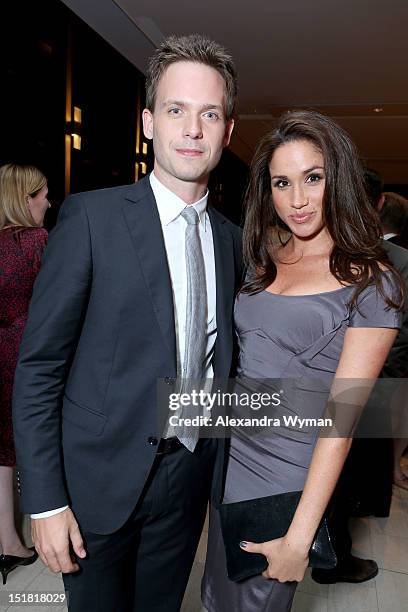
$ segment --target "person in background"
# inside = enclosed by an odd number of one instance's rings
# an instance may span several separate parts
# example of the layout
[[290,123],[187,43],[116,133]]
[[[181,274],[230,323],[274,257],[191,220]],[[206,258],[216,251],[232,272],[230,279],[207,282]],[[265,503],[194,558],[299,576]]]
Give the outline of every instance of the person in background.
[[[377,206],[379,211],[381,224],[383,229],[383,238],[390,243],[400,246],[404,248],[408,248],[407,240],[408,220],[408,200],[396,193],[392,192],[383,192],[380,197]],[[408,475],[404,473],[401,467],[401,459],[404,452],[408,445],[408,439],[404,438],[394,438],[393,484],[408,491]],[[408,376],[408,354],[406,354],[406,371],[405,376]],[[392,253],[393,247],[390,247]]]
[[383,239],[393,243],[402,246],[399,239],[401,233],[404,229],[407,223],[408,217],[408,200],[396,193],[390,192],[383,192],[378,203],[378,207],[382,229],[383,229]]
[[14,375],[21,338],[26,322],[33,285],[40,268],[41,257],[47,241],[47,231],[42,227],[45,213],[49,205],[47,179],[36,167],[11,164],[0,167],[0,367],[0,568],[4,585],[9,573],[18,566],[32,564],[37,558],[37,553],[23,544],[16,530],[14,519],[13,486],[14,467],[16,462],[12,424],[12,392]]
[[[378,564],[373,560],[360,559],[351,555],[352,543],[349,527],[349,517],[354,516],[364,516],[373,515],[381,517],[389,516],[392,494],[392,483],[405,487],[405,476],[401,469],[400,460],[406,441],[385,437],[378,439],[354,439],[350,452],[337,487],[335,504],[333,503],[330,518],[330,529],[337,556],[348,561],[349,571],[345,573],[336,568],[332,570],[314,569],[311,577],[317,582],[325,584],[339,582],[364,582],[376,576],[378,572]],[[407,376],[408,350],[408,298],[406,290],[401,328],[390,351],[380,374],[380,378],[401,378]],[[383,182],[380,176],[374,169],[364,169],[365,188],[372,207],[378,212],[384,203]],[[383,239],[382,243],[392,264],[399,272],[406,285],[408,284],[408,252],[387,240]],[[391,430],[390,414],[384,413],[384,431]]]
[[[383,235],[390,259],[403,276],[408,288],[408,253],[401,249],[408,249],[408,200],[399,194],[391,192],[383,192],[383,183],[380,175],[373,170],[366,170],[365,176],[371,201],[374,207],[378,210],[383,231]],[[408,377],[408,313],[405,312],[403,326],[391,351],[384,368],[384,376],[391,377]],[[408,440],[404,438],[393,438],[393,472],[392,483],[408,491],[408,477],[401,468],[401,457],[408,444]]]

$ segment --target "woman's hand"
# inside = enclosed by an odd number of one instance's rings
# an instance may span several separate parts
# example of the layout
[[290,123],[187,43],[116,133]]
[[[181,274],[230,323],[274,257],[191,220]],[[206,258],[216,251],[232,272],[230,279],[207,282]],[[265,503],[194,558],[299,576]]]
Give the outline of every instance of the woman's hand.
[[266,558],[268,562],[268,568],[261,574],[268,579],[275,579],[280,582],[295,581],[299,582],[302,581],[309,561],[308,556],[310,550],[299,546],[288,540],[285,535],[284,537],[262,543],[241,542],[240,546],[245,551],[249,553],[254,553],[263,554]]

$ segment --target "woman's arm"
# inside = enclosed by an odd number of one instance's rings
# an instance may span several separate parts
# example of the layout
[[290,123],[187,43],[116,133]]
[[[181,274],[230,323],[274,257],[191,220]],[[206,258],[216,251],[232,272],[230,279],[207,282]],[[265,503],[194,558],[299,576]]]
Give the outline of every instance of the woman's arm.
[[[264,573],[265,577],[285,581],[302,580],[308,563],[308,553],[321,519],[336,485],[352,442],[352,438],[332,438],[328,437],[319,439],[314,450],[305,485],[299,504],[287,534],[283,538],[259,544],[245,543],[243,547],[246,551],[264,554],[268,558],[269,566]],[[343,348],[331,391],[331,397],[335,401],[339,386],[344,393],[344,379],[350,380],[350,390],[353,386],[358,387],[358,380],[365,379],[372,384],[365,384],[361,395],[361,384],[358,390],[361,409],[368,398],[370,389],[377,378],[398,332],[398,329],[380,328],[349,328],[346,332]]]

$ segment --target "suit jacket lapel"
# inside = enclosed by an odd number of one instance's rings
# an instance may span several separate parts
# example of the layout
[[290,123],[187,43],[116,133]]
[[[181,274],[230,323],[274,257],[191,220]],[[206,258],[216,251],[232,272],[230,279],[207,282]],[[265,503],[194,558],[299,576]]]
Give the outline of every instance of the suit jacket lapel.
[[153,308],[158,322],[174,363],[174,370],[176,370],[176,347],[174,309],[172,287],[161,225],[156,203],[150,185],[149,179],[147,178],[130,187],[125,196],[126,202],[123,208],[126,223],[132,238],[133,244],[137,254],[144,279],[151,298]]
[[[218,214],[216,210],[209,206],[208,211],[212,228],[214,248],[216,279],[216,302],[217,336],[214,359],[214,370],[215,376],[228,376],[229,372],[229,365],[231,361],[231,346],[232,342],[231,333],[232,323],[231,319],[232,315],[232,307],[234,296],[234,261],[232,237],[224,218]],[[228,364],[226,367],[222,364]]]

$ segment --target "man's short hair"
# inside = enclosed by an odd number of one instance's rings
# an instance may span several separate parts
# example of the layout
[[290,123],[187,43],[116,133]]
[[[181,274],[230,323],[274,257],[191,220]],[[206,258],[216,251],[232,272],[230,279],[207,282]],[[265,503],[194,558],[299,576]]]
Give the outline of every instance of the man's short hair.
[[408,219],[408,201],[402,196],[396,193],[390,192],[384,192],[384,203],[380,211],[380,218],[383,229],[393,233],[399,233]]
[[237,76],[231,55],[218,43],[199,34],[192,34],[185,36],[170,36],[165,39],[149,60],[146,78],[146,106],[152,113],[154,109],[158,84],[164,72],[171,64],[182,61],[196,62],[214,68],[222,77],[225,83],[226,103],[226,117],[228,121],[233,115],[237,93]]

